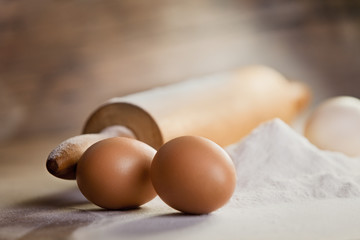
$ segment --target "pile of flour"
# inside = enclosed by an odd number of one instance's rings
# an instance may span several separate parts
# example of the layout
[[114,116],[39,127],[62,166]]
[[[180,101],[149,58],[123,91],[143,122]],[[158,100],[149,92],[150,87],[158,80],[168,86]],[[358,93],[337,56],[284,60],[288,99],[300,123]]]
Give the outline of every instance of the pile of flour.
[[343,154],[319,150],[305,138],[293,130],[285,123],[278,119],[276,119],[261,125],[242,141],[230,146],[226,149],[234,161],[237,173],[237,188],[231,203],[240,206],[301,201],[315,199],[344,198],[349,198],[360,197],[360,159],[347,157]]

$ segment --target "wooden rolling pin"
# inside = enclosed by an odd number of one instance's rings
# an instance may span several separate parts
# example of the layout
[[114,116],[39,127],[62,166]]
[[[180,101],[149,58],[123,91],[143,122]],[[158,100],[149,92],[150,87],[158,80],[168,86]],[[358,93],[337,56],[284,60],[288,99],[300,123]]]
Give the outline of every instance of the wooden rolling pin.
[[51,152],[47,160],[47,170],[55,176],[66,179],[75,179],[76,164],[84,151],[95,142],[108,137],[117,136],[133,137],[146,143],[157,149],[170,139],[183,135],[197,135],[207,137],[222,146],[232,144],[239,140],[261,123],[276,117],[288,122],[292,120],[307,104],[310,98],[310,93],[307,87],[297,82],[290,82],[275,70],[262,66],[250,66],[233,71],[178,83],[156,88],[122,97],[112,99],[98,108],[88,119],[83,130],[84,135],[77,136],[62,143]]

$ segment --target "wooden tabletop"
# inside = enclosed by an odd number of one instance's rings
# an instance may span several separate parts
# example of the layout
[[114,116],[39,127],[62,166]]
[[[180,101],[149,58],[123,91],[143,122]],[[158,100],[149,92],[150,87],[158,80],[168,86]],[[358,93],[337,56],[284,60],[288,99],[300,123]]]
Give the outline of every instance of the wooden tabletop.
[[[46,172],[45,161],[49,152],[60,142],[68,137],[79,133],[88,115],[99,105],[110,98],[189,78],[232,69],[251,64],[263,64],[276,68],[290,79],[303,81],[312,88],[314,95],[313,106],[327,97],[337,95],[349,95],[360,97],[360,4],[358,0],[343,1],[339,0],[321,1],[249,0],[237,1],[160,1],[56,1],[33,0],[29,1],[0,1],[0,121],[2,125],[0,131],[0,239],[69,239],[75,230],[98,219],[97,211],[86,211],[96,208],[85,200],[77,190],[75,182],[56,179]],[[113,216],[114,212],[102,213],[102,217]]]

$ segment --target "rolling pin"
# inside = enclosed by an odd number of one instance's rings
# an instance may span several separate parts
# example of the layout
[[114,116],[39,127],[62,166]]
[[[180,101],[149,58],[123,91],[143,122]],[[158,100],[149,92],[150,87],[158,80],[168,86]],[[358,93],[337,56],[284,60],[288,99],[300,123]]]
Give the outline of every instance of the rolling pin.
[[110,137],[119,136],[131,137],[144,142],[157,149],[169,140],[182,135],[196,135],[208,138],[222,146],[226,146],[238,141],[261,123],[274,118],[280,118],[286,122],[292,121],[308,103],[310,98],[310,91],[306,86],[298,82],[289,81],[276,71],[264,66],[249,66],[237,70],[185,81],[156,88],[122,97],[114,98],[105,103],[92,113],[86,122],[83,131],[83,135],[73,137],[63,142],[50,153],[46,165],[49,172],[57,177],[65,179],[76,179],[76,163],[87,148],[97,141]]

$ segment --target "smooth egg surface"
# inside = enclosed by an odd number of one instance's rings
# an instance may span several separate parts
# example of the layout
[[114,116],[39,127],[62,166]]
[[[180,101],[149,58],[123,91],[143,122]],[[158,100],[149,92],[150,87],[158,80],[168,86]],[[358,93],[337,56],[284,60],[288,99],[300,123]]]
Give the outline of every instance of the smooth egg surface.
[[80,190],[87,199],[93,203],[103,208],[110,209],[126,209],[135,208],[153,199],[156,195],[150,179],[150,170],[151,162],[156,152],[153,148],[146,144],[137,140],[123,137],[116,137],[103,140],[96,143],[87,149],[80,159],[77,165],[76,176],[77,183]]
[[234,191],[236,183],[236,172],[232,161],[223,148],[206,138],[195,136],[183,136],[171,140],[163,145],[158,151],[153,160],[151,167],[151,179],[154,187],[160,198],[171,207],[183,212],[191,214],[204,214],[209,213],[223,206],[231,197]]
[[306,124],[304,134],[313,144],[322,149],[334,151],[342,152],[350,156],[360,156],[360,100],[356,98],[347,96],[341,96],[328,99],[321,104],[313,111]]

